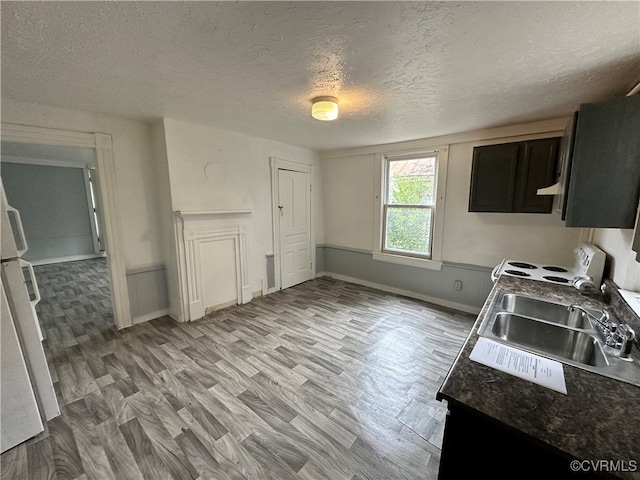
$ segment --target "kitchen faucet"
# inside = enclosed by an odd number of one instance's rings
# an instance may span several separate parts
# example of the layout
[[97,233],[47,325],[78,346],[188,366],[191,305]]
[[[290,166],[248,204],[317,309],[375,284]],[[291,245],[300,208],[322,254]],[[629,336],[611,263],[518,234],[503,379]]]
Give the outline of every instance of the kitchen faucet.
[[601,328],[607,331],[611,331],[615,330],[615,324],[610,320],[610,316],[608,311],[605,309],[599,312],[601,313],[600,319],[594,315],[587,309],[579,305],[575,304],[571,304],[566,308],[571,312],[578,310],[584,313],[588,317],[594,320],[598,323]]
[[589,318],[595,321],[605,336],[606,341],[606,345],[613,347],[620,350],[620,358],[626,359],[630,356],[636,336],[634,330],[626,323],[617,324],[611,320],[609,312],[605,309],[600,311],[600,319],[588,310],[581,306],[576,304],[571,304],[566,308],[571,312],[578,310],[582,312]]

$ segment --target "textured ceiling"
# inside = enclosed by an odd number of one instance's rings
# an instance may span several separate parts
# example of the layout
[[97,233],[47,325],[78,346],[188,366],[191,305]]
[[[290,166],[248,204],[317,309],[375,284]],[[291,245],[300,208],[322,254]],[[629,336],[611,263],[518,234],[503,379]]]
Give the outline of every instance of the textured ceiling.
[[[394,142],[568,115],[583,102],[602,100],[625,93],[640,80],[640,2],[630,2],[178,2],[2,2],[2,98],[151,120],[164,117],[193,121],[319,150]],[[317,95],[334,95],[340,99],[341,118],[331,124],[310,118],[310,100]]]

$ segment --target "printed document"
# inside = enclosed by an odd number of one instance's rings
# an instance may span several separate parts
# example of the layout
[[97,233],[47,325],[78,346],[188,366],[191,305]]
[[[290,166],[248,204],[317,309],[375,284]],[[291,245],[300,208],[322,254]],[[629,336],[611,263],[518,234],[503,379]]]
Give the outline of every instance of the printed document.
[[480,336],[470,355],[470,359],[477,362],[515,376],[549,388],[567,395],[564,372],[562,363],[502,344]]

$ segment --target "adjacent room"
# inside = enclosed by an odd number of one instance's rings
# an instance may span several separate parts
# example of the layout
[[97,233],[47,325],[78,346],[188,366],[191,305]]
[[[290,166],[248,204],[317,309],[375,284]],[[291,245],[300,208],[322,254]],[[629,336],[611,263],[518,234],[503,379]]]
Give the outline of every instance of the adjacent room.
[[[640,401],[640,135],[640,1],[623,2],[342,2],[29,2],[1,2],[2,358],[1,479],[390,479],[509,478],[525,469],[537,477],[638,478],[637,406]],[[496,450],[512,461],[495,462]]]

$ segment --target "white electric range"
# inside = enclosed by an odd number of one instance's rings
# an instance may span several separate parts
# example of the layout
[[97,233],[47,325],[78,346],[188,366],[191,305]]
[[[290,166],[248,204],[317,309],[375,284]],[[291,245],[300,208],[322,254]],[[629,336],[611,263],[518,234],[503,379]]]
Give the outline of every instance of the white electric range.
[[505,259],[493,269],[491,276],[494,283],[500,275],[512,276],[561,285],[570,285],[582,290],[592,290],[599,289],[602,281],[606,255],[602,250],[592,244],[584,243],[574,250],[574,266],[561,266]]

